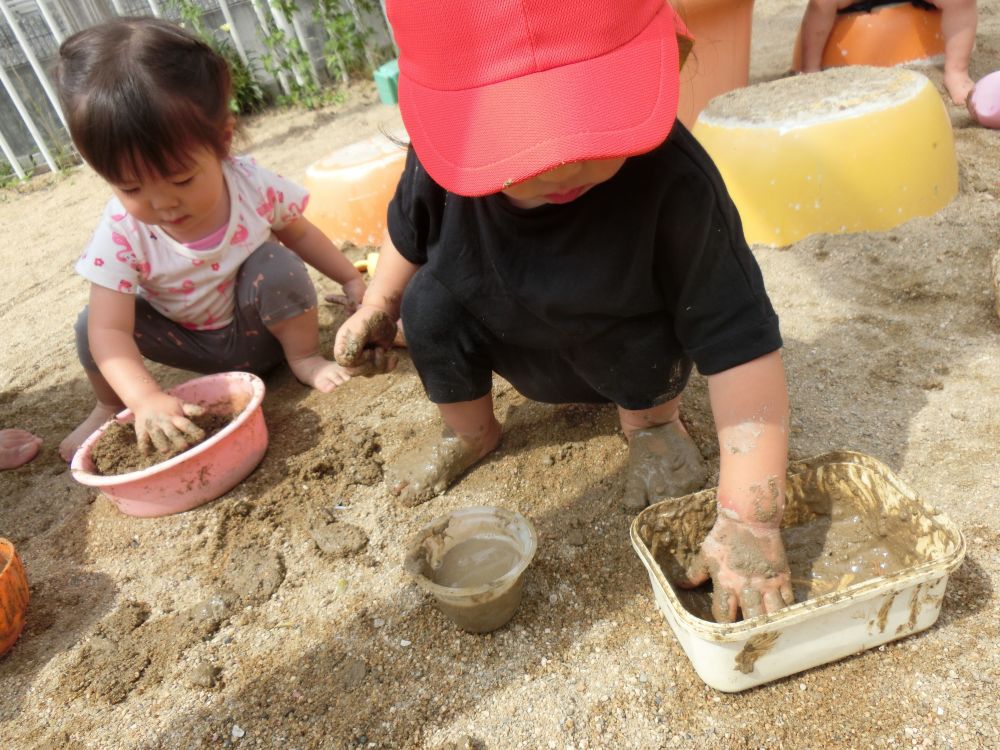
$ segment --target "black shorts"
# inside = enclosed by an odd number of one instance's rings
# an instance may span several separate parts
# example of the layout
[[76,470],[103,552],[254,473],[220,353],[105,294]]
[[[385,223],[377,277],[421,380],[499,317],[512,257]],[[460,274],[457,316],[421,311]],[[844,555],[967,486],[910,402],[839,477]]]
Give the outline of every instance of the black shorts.
[[582,344],[562,347],[556,339],[549,348],[528,347],[492,333],[487,322],[476,318],[425,267],[420,268],[407,286],[402,305],[402,318],[410,353],[429,399],[438,405],[474,400],[491,392],[493,372],[508,380],[518,392],[530,399],[547,403],[610,402],[630,410],[647,409],[677,397],[686,386],[693,362],[679,350],[665,315],[626,318]]

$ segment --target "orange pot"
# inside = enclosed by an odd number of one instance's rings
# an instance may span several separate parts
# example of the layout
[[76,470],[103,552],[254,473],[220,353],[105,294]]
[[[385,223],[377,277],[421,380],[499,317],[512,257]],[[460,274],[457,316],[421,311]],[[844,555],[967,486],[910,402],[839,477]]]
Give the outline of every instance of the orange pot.
[[694,46],[680,74],[680,94],[677,117],[690,129],[710,99],[721,94],[748,85],[753,0],[673,0],[672,4],[694,37]]
[[[393,196],[406,160],[406,148],[380,134],[341,148],[308,167],[304,184],[310,192],[310,199],[304,215],[337,244],[349,241],[362,246],[380,244],[385,230],[387,207]],[[407,136],[403,133],[393,135],[405,141]]]
[[[940,10],[918,8],[907,2],[878,7],[868,12],[855,12],[838,15],[821,57],[821,67],[826,68],[847,65],[867,65],[885,67],[927,59],[944,54],[944,41],[941,29],[941,14]],[[793,66],[796,71],[801,69],[801,39],[796,37]]]
[[29,598],[28,584],[22,562],[13,545],[9,540],[0,537],[0,655],[6,653],[13,645],[18,638],[25,624],[25,614]]

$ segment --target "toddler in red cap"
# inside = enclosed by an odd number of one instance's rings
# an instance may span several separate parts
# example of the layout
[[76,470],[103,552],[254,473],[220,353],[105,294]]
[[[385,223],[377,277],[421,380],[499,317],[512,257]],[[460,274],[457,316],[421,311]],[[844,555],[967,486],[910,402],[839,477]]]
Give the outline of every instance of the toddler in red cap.
[[718,520],[688,573],[692,585],[713,577],[715,617],[722,622],[774,611],[792,602],[790,576],[778,529],[784,504],[788,411],[778,321],[744,238],[738,214],[711,159],[676,118],[681,23],[664,0],[388,1],[388,11],[400,52],[399,103],[412,146],[388,216],[388,236],[362,306],[338,332],[334,355],[344,367],[370,371],[373,359],[385,363],[400,312],[413,361],[429,398],[439,407],[445,430],[439,442],[419,448],[396,467],[393,488],[408,505],[430,499],[499,445],[502,430],[493,413],[491,383],[496,372],[528,398],[550,403],[614,402],[630,449],[625,504],[633,508],[702,488],[709,471],[679,418],[680,397],[694,364],[706,375],[721,448]]

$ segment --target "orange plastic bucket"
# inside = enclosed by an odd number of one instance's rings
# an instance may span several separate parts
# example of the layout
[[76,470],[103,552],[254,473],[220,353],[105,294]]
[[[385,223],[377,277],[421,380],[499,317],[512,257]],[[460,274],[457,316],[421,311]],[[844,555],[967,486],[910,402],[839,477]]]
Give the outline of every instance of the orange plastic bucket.
[[[826,68],[848,65],[866,65],[883,67],[929,59],[944,53],[944,41],[941,29],[941,12],[936,9],[918,8],[908,2],[877,7],[868,12],[854,12],[838,15],[821,58],[821,67]],[[796,39],[793,66],[795,70],[801,70],[801,37]]]
[[[377,135],[341,148],[308,167],[304,184],[310,191],[310,199],[304,215],[338,245],[348,240],[360,246],[380,244],[386,227],[386,212],[405,164],[406,148],[381,134]],[[405,141],[406,135],[402,133],[399,138]]]
[[0,538],[0,656],[6,653],[14,644],[22,632],[25,622],[25,615],[29,597],[28,583],[22,562],[12,543],[4,538]]

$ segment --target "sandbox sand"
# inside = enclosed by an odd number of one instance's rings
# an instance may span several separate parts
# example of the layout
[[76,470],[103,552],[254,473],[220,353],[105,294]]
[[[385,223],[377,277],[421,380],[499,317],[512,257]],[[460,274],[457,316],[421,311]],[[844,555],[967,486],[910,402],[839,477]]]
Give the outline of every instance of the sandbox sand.
[[[0,275],[0,425],[30,429],[46,439],[41,456],[25,468],[0,474],[0,534],[15,540],[33,586],[28,625],[20,642],[0,663],[0,734],[5,748],[491,748],[736,748],[999,747],[1000,532],[1000,330],[990,284],[990,262],[1000,243],[1000,133],[972,126],[966,111],[949,105],[961,164],[961,194],[940,213],[879,234],[811,237],[784,250],[756,250],[783,329],[792,406],[791,455],[802,458],[842,447],[877,456],[963,528],[970,546],[966,561],[950,580],[939,624],[923,634],[738,695],[716,694],[698,679],[654,603],[646,575],[627,538],[631,517],[618,508],[627,453],[611,406],[546,406],[527,402],[498,379],[494,395],[507,433],[500,450],[441,497],[415,508],[403,508],[385,491],[382,468],[439,427],[408,359],[390,376],[352,381],[330,396],[307,390],[283,368],[268,377],[264,409],[271,435],[270,450],[257,472],[223,499],[191,512],[161,519],[132,519],[71,479],[55,450],[60,439],[90,410],[91,398],[74,353],[71,326],[88,293],[72,268],[107,199],[102,183],[84,168],[0,194],[4,274]],[[474,504],[507,506],[531,517],[541,537],[519,610],[508,627],[484,637],[460,633],[419,592],[400,567],[408,540],[425,522],[451,509]],[[291,178],[301,179],[309,162],[398,120],[366,85],[335,110],[269,113],[248,123],[248,151]],[[802,3],[761,0],[755,10],[752,79],[772,80],[786,73]],[[973,77],[1000,68],[1000,0],[983,0]],[[695,377],[687,393],[685,418],[704,455],[718,466],[704,379]],[[343,312],[325,305],[320,316],[327,347]],[[166,386],[191,375],[155,369]],[[925,70],[940,90],[940,69]]]

